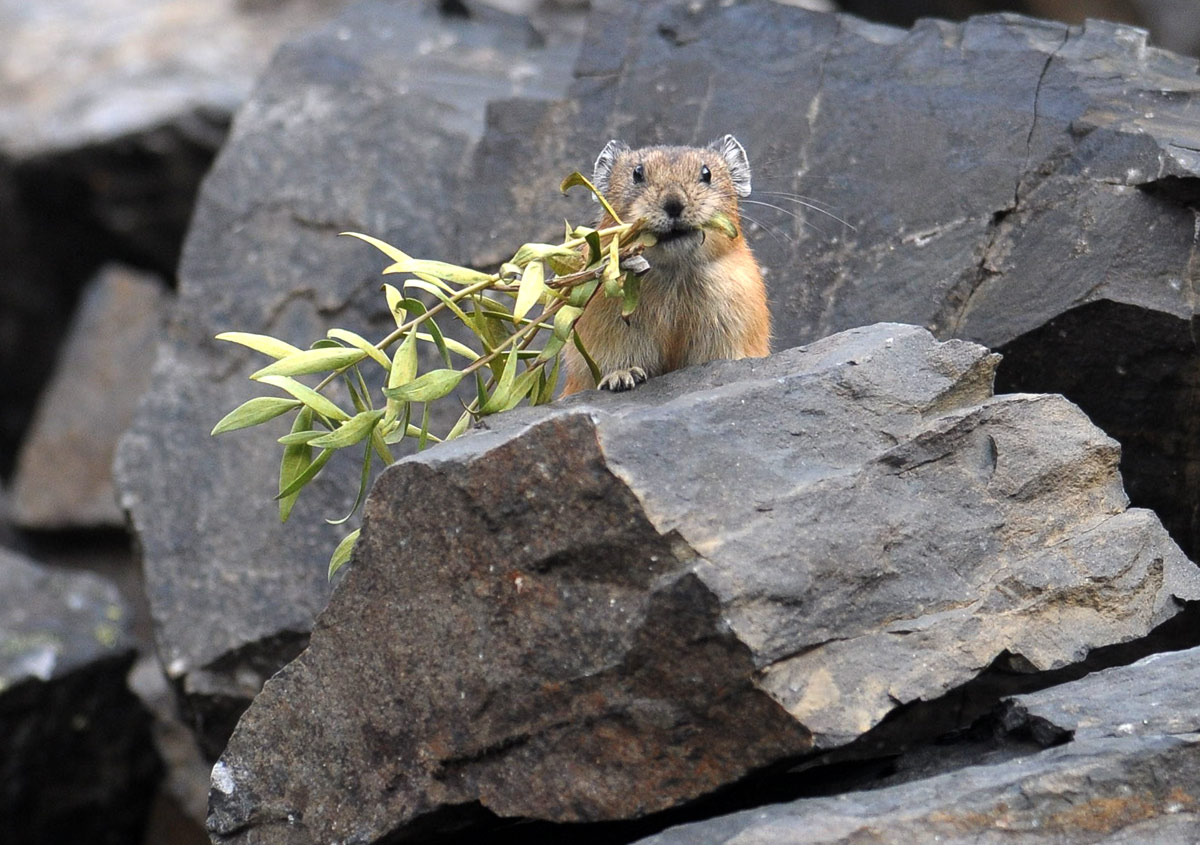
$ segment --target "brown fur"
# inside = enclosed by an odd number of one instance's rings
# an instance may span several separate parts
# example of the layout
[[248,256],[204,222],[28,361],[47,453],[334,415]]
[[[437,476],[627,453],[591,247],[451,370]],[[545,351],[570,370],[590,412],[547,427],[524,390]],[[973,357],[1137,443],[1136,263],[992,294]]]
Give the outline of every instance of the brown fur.
[[[619,149],[610,160],[611,172],[603,172],[597,163],[597,177],[617,213],[627,222],[642,218],[662,241],[644,252],[651,268],[642,278],[640,301],[627,323],[620,315],[621,301],[597,293],[575,326],[604,377],[601,384],[609,389],[627,389],[643,379],[711,360],[766,356],[770,350],[770,321],[765,288],[758,266],[742,235],[736,191],[749,192],[749,167],[734,174],[718,143],[709,148],[654,147],[637,150]],[[567,346],[567,381],[563,396],[597,386],[586,363],[573,347]],[[735,239],[718,229],[700,229],[720,210],[733,221],[738,233]],[[641,164],[644,181],[635,181],[634,168]],[[708,167],[711,179],[705,183],[700,176],[703,165]],[[736,141],[731,140],[744,165],[744,152]],[[605,214],[600,226],[614,222]]]

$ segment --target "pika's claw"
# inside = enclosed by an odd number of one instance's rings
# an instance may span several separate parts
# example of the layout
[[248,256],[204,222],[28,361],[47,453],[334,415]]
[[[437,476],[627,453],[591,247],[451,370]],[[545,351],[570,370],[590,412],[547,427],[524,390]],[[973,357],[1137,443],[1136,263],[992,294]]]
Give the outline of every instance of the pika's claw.
[[604,377],[599,384],[599,389],[616,392],[627,391],[646,381],[648,377],[644,369],[635,366],[624,370],[617,370]]

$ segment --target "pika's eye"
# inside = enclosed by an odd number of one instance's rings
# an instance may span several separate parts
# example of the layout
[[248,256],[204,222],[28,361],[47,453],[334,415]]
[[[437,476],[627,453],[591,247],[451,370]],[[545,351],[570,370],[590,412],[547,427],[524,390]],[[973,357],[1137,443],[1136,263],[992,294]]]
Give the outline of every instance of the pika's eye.
[[712,175],[710,170],[707,165],[702,165],[700,172],[700,181],[706,184],[710,183]]
[[632,174],[634,182],[640,184],[645,182],[645,170],[643,164],[639,164],[634,167]]

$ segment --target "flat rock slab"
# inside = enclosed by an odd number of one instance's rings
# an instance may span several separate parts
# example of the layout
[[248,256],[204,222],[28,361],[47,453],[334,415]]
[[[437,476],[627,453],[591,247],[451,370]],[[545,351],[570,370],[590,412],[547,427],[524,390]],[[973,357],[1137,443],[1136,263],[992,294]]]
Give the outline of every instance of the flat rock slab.
[[358,470],[350,459],[332,462],[296,505],[288,525],[280,526],[275,494],[279,457],[271,436],[261,431],[210,439],[206,434],[223,415],[254,395],[255,355],[212,338],[227,329],[263,332],[305,345],[335,325],[377,338],[394,326],[379,291],[382,257],[367,245],[335,235],[349,229],[404,243],[414,254],[446,257],[456,217],[450,199],[455,178],[483,130],[487,100],[519,93],[561,95],[572,51],[563,46],[545,49],[525,20],[479,9],[469,18],[441,17],[432,4],[358,4],[326,27],[282,49],[242,111],[199,199],[180,271],[180,297],[149,395],[118,453],[118,484],[140,541],[160,657],[183,696],[206,753],[216,759],[239,715],[266,679],[304,646],[314,617],[330,594],[326,574],[329,554],[347,528],[324,524],[350,511]]
[[1027,733],[1062,745],[1031,756],[996,765],[975,766],[917,783],[757,809],[671,829],[639,841],[639,845],[715,845],[752,842],[830,843],[867,838],[874,842],[901,843],[934,840],[951,843],[1094,843],[1194,843],[1200,836],[1200,710],[1196,705],[1200,680],[1200,648],[1149,656],[1131,665],[1097,672],[1081,680],[1006,701],[1001,719],[1005,734]]
[[160,767],[150,736],[150,717],[126,686],[126,675],[135,657],[129,610],[113,585],[89,573],[54,573],[11,551],[0,549],[0,821],[6,840],[16,843],[79,842],[115,843],[137,841],[146,820]]
[[1200,594],[1200,577],[1149,511],[1125,509],[1116,445],[1061,396],[991,394],[996,357],[975,343],[937,341],[920,327],[881,323],[759,360],[719,363],[655,379],[629,395],[587,393],[552,406],[496,417],[492,427],[399,462],[381,475],[370,497],[356,558],[315,628],[307,651],[270,681],[239,724],[213,775],[209,827],[218,842],[402,841],[468,821],[479,805],[500,816],[576,821],[630,818],[679,805],[768,765],[851,742],[906,702],[932,699],[969,680],[1005,653],[1032,669],[1061,668],[1098,646],[1140,637]]
[[21,528],[41,530],[124,526],[124,515],[118,506],[112,478],[112,463],[120,436],[131,423],[139,399],[149,385],[156,345],[162,336],[168,302],[166,290],[159,278],[114,264],[104,269],[86,288],[53,379],[44,392],[19,455],[12,496],[12,521]]

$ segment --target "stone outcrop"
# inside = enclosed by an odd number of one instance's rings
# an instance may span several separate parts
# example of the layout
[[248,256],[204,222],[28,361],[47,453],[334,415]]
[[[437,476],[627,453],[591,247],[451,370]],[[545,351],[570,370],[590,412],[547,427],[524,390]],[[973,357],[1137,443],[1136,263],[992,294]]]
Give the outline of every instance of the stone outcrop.
[[137,841],[146,822],[161,766],[150,737],[150,718],[126,686],[125,677],[135,657],[130,630],[129,610],[114,585],[87,573],[56,574],[9,550],[0,549],[0,818],[6,843],[70,842],[119,843]]
[[138,400],[149,384],[157,343],[161,337],[168,299],[160,279],[114,264],[102,270],[85,291],[57,365],[55,378],[43,393],[29,433],[23,442],[14,479],[11,520],[22,528],[43,530],[124,526],[124,516],[118,507],[112,480],[112,463],[119,437],[131,423]]
[[450,201],[455,176],[483,129],[487,101],[516,93],[560,95],[573,50],[564,45],[546,47],[524,20],[481,9],[469,17],[441,16],[431,4],[368,3],[356,6],[327,27],[282,48],[243,111],[201,194],[180,270],[178,314],[158,362],[154,385],[117,457],[124,501],[140,537],[161,658],[184,697],[207,753],[217,756],[237,718],[266,678],[304,647],[314,616],[329,597],[324,565],[344,528],[322,522],[350,510],[356,468],[331,464],[281,527],[273,500],[279,458],[257,432],[211,439],[205,435],[222,415],[252,395],[251,356],[212,339],[218,332],[234,329],[270,333],[306,344],[332,324],[379,337],[391,323],[378,291],[379,257],[364,244],[334,237],[341,230],[358,230],[401,242],[414,253],[443,256],[462,209]]
[[756,253],[765,267],[776,321],[776,348],[785,348],[854,326],[890,319],[924,325],[939,336],[971,339],[1005,354],[998,378],[1002,389],[1065,393],[1124,446],[1123,471],[1134,503],[1155,509],[1187,552],[1197,546],[1200,489],[1191,470],[1199,440],[1189,411],[1200,399],[1194,336],[1200,132],[1193,118],[1200,96],[1196,61],[1149,47],[1142,31],[1092,20],[1083,28],[1004,15],[975,18],[959,25],[927,19],[906,31],[845,16],[821,15],[767,1],[683,4],[606,2],[602,22],[589,28],[568,101],[524,104],[520,125],[540,127],[534,138],[497,117],[476,158],[476,190],[487,208],[503,203],[515,184],[534,188],[532,211],[468,239],[476,261],[495,261],[502,243],[531,239],[530,221],[542,221],[541,239],[554,235],[562,214],[551,182],[590,160],[607,137],[620,136],[632,143],[703,143],[732,130],[746,146],[755,169],[753,202],[743,206]]
[[996,357],[975,343],[936,341],[920,327],[883,324],[843,333],[760,361],[723,362],[653,380],[630,395],[580,395],[557,405],[496,418],[491,428],[402,461],[382,473],[368,501],[362,538],[348,575],[317,622],[307,651],[269,682],[241,721],[214,772],[209,827],[219,842],[402,841],[469,821],[479,806],[499,816],[576,822],[637,817],[687,802],[762,768],[849,743],[905,703],[935,699],[1005,657],[1031,671],[1063,667],[1102,645],[1138,638],[1200,596],[1200,577],[1149,511],[1126,508],[1115,444],[1061,396],[991,394]]
[[1200,675],[1200,649],[1149,656],[1135,664],[1092,674],[1085,679],[1009,700],[996,720],[1000,740],[1028,734],[1053,748],[996,765],[974,766],[946,775],[897,786],[759,808],[672,829],[640,841],[639,845],[720,845],[733,842],[784,841],[800,845],[852,841],[858,838],[891,843],[934,840],[949,843],[1036,843],[1153,842],[1165,845],[1193,843],[1200,833],[1200,715],[1195,706]]

